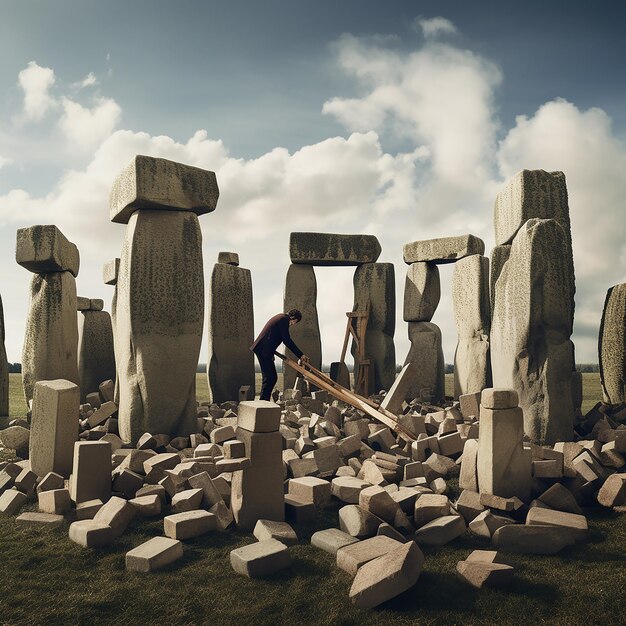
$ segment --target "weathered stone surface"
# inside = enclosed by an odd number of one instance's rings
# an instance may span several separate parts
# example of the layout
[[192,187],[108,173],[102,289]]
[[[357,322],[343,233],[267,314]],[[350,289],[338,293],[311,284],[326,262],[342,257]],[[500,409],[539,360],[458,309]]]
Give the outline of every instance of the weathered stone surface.
[[298,544],[298,538],[293,528],[288,523],[268,520],[259,519],[256,524],[253,531],[253,535],[257,538],[258,541],[263,541],[269,539],[275,539],[288,546]]
[[555,510],[578,514],[582,514],[582,511],[571,491],[570,491],[563,485],[559,483],[555,483],[541,495],[538,499],[544,504]]
[[254,400],[241,402],[238,407],[237,426],[247,431],[257,433],[267,433],[279,431],[281,412],[280,406],[272,402],[263,400]]
[[290,480],[288,489],[290,494],[295,496],[305,501],[312,502],[316,507],[320,507],[329,503],[331,496],[331,483],[325,480],[311,476],[304,477]]
[[599,334],[599,353],[600,375],[604,402],[610,404],[618,404],[626,401],[625,387],[626,375],[626,282],[612,287],[607,291]]
[[510,255],[511,249],[511,244],[496,246],[492,249],[491,254],[489,267],[490,267],[490,308],[493,313],[495,298],[495,288],[503,267]]
[[52,490],[40,492],[38,496],[38,504],[40,512],[63,515],[70,511],[71,507],[71,503],[69,490],[65,489],[59,489],[55,490]]
[[423,526],[435,519],[450,515],[450,503],[447,496],[440,494],[434,494],[424,493],[416,500],[414,510],[414,519],[415,523],[418,528]]
[[78,322],[78,370],[81,392],[81,401],[85,400],[86,394],[97,390],[102,382],[106,380],[115,380],[116,376],[112,321],[108,312],[100,310],[87,310],[78,312],[77,316]]
[[181,542],[167,537],[155,537],[126,553],[125,561],[127,570],[145,573],[157,570],[166,566],[182,558],[183,554],[183,546]]
[[239,266],[239,257],[238,253],[232,252],[218,252],[218,263],[223,264],[227,264],[235,266]]
[[422,390],[427,390],[435,401],[442,399],[445,395],[445,366],[443,353],[441,332],[438,326],[429,322],[408,322],[408,335],[411,343],[411,347],[405,361],[405,365],[409,363],[415,363],[415,376],[407,394],[407,400],[419,397]]
[[459,561],[456,569],[459,576],[471,585],[477,588],[488,587],[498,587],[503,586],[511,582],[514,571],[513,567],[505,564],[470,561]]
[[166,516],[164,519],[164,534],[172,539],[183,540],[190,539],[201,535],[216,529],[216,518],[214,514],[204,510],[194,510]]
[[499,549],[506,551],[535,554],[555,554],[564,548],[575,543],[576,537],[558,526],[510,524],[498,528],[494,533],[492,539],[494,545]]
[[553,510],[546,508],[534,507],[529,510],[526,521],[527,525],[535,526],[539,525],[552,526],[565,529],[578,541],[582,541],[586,539],[588,532],[588,526],[586,517],[582,515]]
[[275,539],[268,539],[239,548],[231,551],[230,556],[230,561],[234,571],[250,578],[260,577],[269,575],[286,568],[291,565],[291,558],[287,546]]
[[78,248],[66,238],[60,230],[54,225],[38,225],[17,230],[16,257],[16,262],[33,273],[45,273],[70,271],[75,278],[78,274],[80,261]]
[[355,477],[345,476],[333,478],[331,485],[331,494],[343,502],[351,504],[358,504],[359,500],[359,495],[362,490],[371,486],[368,482],[359,479]]
[[[365,339],[365,349],[366,357],[370,359],[370,378],[371,386],[367,394],[390,389],[395,379],[395,347],[393,339],[395,331],[395,274],[394,265],[390,263],[368,263],[362,265],[355,270],[354,279],[354,307],[359,311],[363,311],[369,303],[369,315]],[[358,376],[358,363],[355,363],[355,381]],[[354,356],[356,348],[353,343],[352,352]]]
[[385,555],[371,561],[360,567],[356,575],[349,593],[350,600],[359,608],[372,608],[403,593],[415,585],[421,573],[424,561],[424,555],[414,542],[408,542]]
[[66,477],[70,475],[72,468],[72,456],[75,442],[78,438],[80,393],[76,384],[66,380],[49,380],[36,383],[34,391],[30,440],[29,444],[31,469],[39,476],[43,476],[50,472],[54,472]]
[[482,390],[480,397],[480,406],[487,409],[505,409],[518,407],[519,397],[517,393],[514,389],[498,388],[491,387]]
[[119,432],[124,441],[136,442],[144,432],[185,435],[195,431],[197,417],[195,391],[195,376],[203,333],[204,296],[201,233],[197,215],[187,211],[159,211],[141,210],[133,213],[128,224],[122,253],[117,293],[115,329],[119,382]]
[[473,439],[468,439],[465,443],[463,450],[459,480],[459,488],[463,490],[468,490],[478,492],[478,453],[479,445],[477,440]]
[[609,476],[600,489],[597,496],[598,503],[603,506],[610,507],[626,505],[626,474],[614,474]]
[[[309,357],[313,366],[320,369],[322,360],[321,341],[316,301],[317,299],[317,284],[313,266],[291,264],[288,269],[285,282],[284,297],[284,312],[294,308],[301,311],[302,315],[301,321],[295,325],[290,327],[290,336],[303,353]],[[293,389],[296,377],[296,371],[286,365],[283,369],[284,379],[284,389]],[[296,359],[295,355],[289,350],[285,349],[286,355],[292,359]]]
[[335,528],[330,528],[328,529],[315,532],[311,537],[311,544],[335,556],[339,549],[357,542],[360,540],[339,529]]
[[81,441],[73,444],[73,472],[70,484],[70,491],[72,500],[77,503],[85,502],[97,499],[104,501],[108,499],[111,493],[111,444],[107,441]]
[[404,262],[408,264],[419,262],[429,262],[442,264],[455,262],[467,256],[476,254],[483,255],[485,250],[484,242],[479,238],[470,234],[458,236],[417,241],[405,244],[403,248],[403,254]]
[[392,551],[403,545],[399,542],[386,536],[378,536],[345,546],[337,551],[337,566],[353,576],[357,573],[358,569],[367,563]]
[[352,235],[323,233],[293,232],[290,236],[289,250],[292,263],[325,266],[356,266],[377,261],[382,249],[376,237],[371,235]]
[[22,426],[18,426],[16,425],[0,430],[0,443],[6,448],[11,449],[16,451],[18,456],[28,451],[30,435],[30,430]]
[[417,530],[415,534],[415,540],[418,544],[431,545],[443,545],[464,534],[466,529],[465,521],[462,516],[450,515],[449,516],[439,517],[426,524]]
[[359,538],[370,537],[374,535],[382,522],[381,519],[357,505],[348,505],[343,507],[339,511],[339,521],[340,529],[352,537]]
[[531,454],[523,449],[524,426],[521,408],[491,409],[481,407],[480,418],[480,432],[477,467],[479,492],[508,498],[516,496],[526,502],[530,499],[531,477]]
[[22,374],[25,398],[28,403],[32,399],[36,381],[63,379],[79,384],[77,357],[78,332],[76,312],[77,308],[76,283],[70,272],[52,272],[34,275],[31,280],[29,313],[27,318],[25,337],[22,354]]
[[16,489],[8,489],[0,495],[0,514],[11,515],[17,514],[20,509],[27,501],[27,496]]
[[553,219],[559,222],[566,232],[571,250],[570,222],[567,190],[564,172],[547,172],[543,170],[522,170],[509,180],[502,191],[496,197],[494,211],[495,241],[498,246],[510,243],[527,220],[534,218]]
[[121,535],[135,515],[137,511],[129,502],[122,498],[113,495],[99,510],[94,517],[94,520],[108,525],[112,527],[116,537]]
[[493,514],[490,510],[486,510],[475,517],[469,524],[469,530],[473,534],[487,538],[491,538],[498,528],[502,526],[515,523],[511,518]]
[[441,290],[439,272],[437,265],[433,263],[419,262],[410,264],[407,270],[404,294],[404,307],[403,320],[409,322],[430,322],[440,301]]
[[459,260],[455,265],[453,274],[452,297],[458,340],[454,360],[454,397],[458,399],[460,395],[478,392],[491,385],[491,377],[489,351],[490,318],[489,275],[489,258],[479,255],[472,255]]
[[119,271],[120,265],[120,258],[115,258],[110,261],[106,262],[103,266],[103,283],[110,285],[116,285],[118,280]]
[[115,538],[115,532],[108,524],[90,519],[77,521],[72,523],[69,528],[69,536],[70,540],[86,548],[96,548],[111,544]]
[[160,158],[137,155],[131,162],[118,176],[113,184],[110,195],[110,218],[112,222],[127,224],[133,212],[139,209],[153,209],[192,212],[198,216],[215,210],[219,195],[219,191],[215,173],[191,166]]
[[64,520],[64,516],[38,512],[26,512],[19,515],[15,520],[17,524],[24,527],[28,527],[36,529],[42,528],[47,528],[52,529],[57,528],[63,524]]
[[254,340],[253,294],[251,271],[231,264],[217,263],[213,269],[209,286],[208,305],[208,352],[207,371],[211,401],[219,404],[226,401],[238,399],[239,389],[243,384],[251,387],[253,397],[255,386],[254,353],[249,349]]
[[9,375],[7,358],[5,344],[5,326],[2,299],[0,295],[0,418],[9,415]]
[[524,431],[533,442],[550,444],[571,439],[573,432],[573,410],[571,388],[571,376],[574,362],[573,345],[570,339],[573,318],[574,274],[571,250],[567,234],[557,220],[532,219],[525,223],[515,237],[509,257],[497,282],[491,334],[491,359],[494,387],[512,388],[518,392],[520,405],[524,412]]

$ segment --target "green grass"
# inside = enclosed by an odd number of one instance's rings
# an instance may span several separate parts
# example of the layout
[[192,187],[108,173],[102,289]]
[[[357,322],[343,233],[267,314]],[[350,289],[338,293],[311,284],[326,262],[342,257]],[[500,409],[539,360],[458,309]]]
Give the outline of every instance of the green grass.
[[[316,523],[296,527],[301,543],[290,549],[294,562],[290,569],[267,580],[251,581],[234,573],[229,565],[229,551],[254,540],[251,535],[235,531],[213,533],[186,543],[184,560],[162,572],[148,575],[126,573],[124,566],[124,553],[149,538],[162,534],[162,521],[135,520],[127,531],[110,549],[85,551],[67,539],[67,527],[55,531],[20,529],[12,517],[0,517],[0,624],[142,624],[149,621],[164,624],[510,624],[615,624],[624,623],[626,578],[626,517],[600,508],[589,508],[590,540],[552,557],[509,555],[516,570],[514,583],[506,590],[474,590],[455,576],[456,563],[476,548],[489,548],[488,541],[464,536],[441,549],[425,549],[426,561],[417,586],[374,611],[355,610],[347,598],[352,579],[336,567],[333,557],[310,546],[310,536],[315,530],[337,526],[338,503],[319,513]],[[585,403],[588,408],[599,398],[597,374],[585,375]],[[13,408],[21,394],[19,376],[11,376],[12,416],[24,415]],[[198,397],[206,397],[206,378],[198,375]],[[456,490],[455,481],[450,481],[452,490]]]

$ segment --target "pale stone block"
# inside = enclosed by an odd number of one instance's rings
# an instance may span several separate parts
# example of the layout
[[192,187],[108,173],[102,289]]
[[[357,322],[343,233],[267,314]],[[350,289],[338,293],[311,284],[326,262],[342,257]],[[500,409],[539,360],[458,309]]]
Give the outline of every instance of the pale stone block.
[[217,488],[209,474],[205,471],[193,476],[188,479],[189,485],[192,489],[198,489],[202,490],[202,502],[210,507],[218,503],[223,501],[222,495]]
[[172,498],[171,505],[173,513],[180,513],[200,509],[203,500],[204,492],[203,488],[196,488],[194,489],[190,489],[179,492]]
[[455,505],[456,510],[463,516],[468,525],[481,513],[485,511],[485,507],[480,503],[480,495],[473,491],[465,489],[462,492]]
[[166,537],[155,537],[126,553],[125,561],[127,570],[145,573],[151,572],[169,565],[183,557],[183,546],[180,541]]
[[103,283],[110,285],[116,285],[118,278],[120,263],[120,258],[116,258],[110,261],[109,261],[103,265]]
[[548,509],[547,508],[533,507],[528,513],[526,521],[526,525],[537,526],[554,526],[565,529],[578,541],[584,541],[588,534],[588,526],[586,516]]
[[279,405],[269,401],[259,400],[241,402],[238,407],[237,426],[250,432],[261,433],[266,433],[278,431],[280,426],[281,410]]
[[571,491],[570,491],[563,485],[559,483],[555,483],[541,495],[538,499],[543,503],[552,509],[577,514],[582,514],[582,511]]
[[440,279],[437,264],[420,262],[409,265],[406,277],[404,295],[404,305],[403,320],[409,322],[430,322],[440,301]]
[[343,502],[351,504],[359,504],[359,495],[362,490],[370,486],[371,485],[367,482],[354,477],[342,477],[333,478],[331,485],[331,494]]
[[67,478],[71,472],[73,447],[78,437],[80,392],[78,386],[68,380],[52,380],[36,382],[32,410],[32,416],[29,448],[31,469],[39,476],[43,476],[49,472],[55,472]]
[[68,513],[71,509],[71,502],[69,490],[65,489],[58,489],[56,490],[42,491],[38,496],[38,504],[40,512],[61,515]]
[[161,500],[158,495],[154,494],[150,495],[146,495],[133,498],[128,502],[137,509],[137,514],[143,517],[151,517],[160,516],[162,509]]
[[37,486],[37,493],[44,491],[56,489],[60,489],[64,488],[64,478],[60,475],[53,472],[50,472],[44,476]]
[[127,526],[134,517],[136,513],[136,508],[132,506],[129,502],[119,497],[113,496],[99,510],[93,518],[96,522],[101,522],[112,527],[116,537],[121,535],[125,531]]
[[496,563],[478,562],[466,560],[458,562],[456,570],[460,577],[474,587],[479,589],[483,587],[499,587],[507,585],[512,581],[514,570],[512,566]]
[[377,486],[371,486],[361,490],[359,497],[359,507],[366,510],[387,522],[393,524],[400,506],[383,487]]
[[35,473],[27,469],[23,469],[20,473],[15,479],[15,487],[20,491],[26,494],[28,494],[35,489],[38,477]]
[[202,510],[194,510],[166,516],[164,519],[164,534],[172,539],[183,540],[194,538],[216,529],[216,516],[208,511]]
[[73,465],[73,472],[70,487],[71,498],[74,502],[78,503],[96,499],[107,500],[111,493],[111,446],[109,442],[97,441],[81,441],[74,444]]
[[289,480],[288,493],[300,498],[305,501],[311,502],[317,507],[324,506],[330,502],[331,494],[331,483],[325,480],[310,476]]
[[289,250],[292,263],[325,266],[355,266],[376,261],[381,254],[381,247],[376,237],[371,235],[353,235],[322,233],[293,232],[290,235]]
[[360,540],[339,529],[335,528],[330,528],[328,529],[315,532],[311,537],[311,544],[316,547],[321,549],[336,557],[338,550],[346,546],[351,545],[359,541]]
[[477,440],[473,439],[468,439],[465,443],[461,460],[461,466],[459,480],[459,488],[465,490],[470,490],[478,493],[478,472],[477,467],[479,444]]
[[26,228],[17,229],[16,256],[16,262],[33,273],[45,273],[70,271],[75,278],[78,274],[80,261],[79,251],[75,244],[71,243],[55,225],[39,225]]
[[[487,388],[482,390],[480,397],[480,407],[491,409],[504,409],[517,407],[519,400],[517,392],[513,389],[499,388]],[[475,417],[479,417],[477,413]]]
[[415,534],[415,540],[418,544],[433,545],[441,546],[451,541],[464,534],[466,530],[466,526],[462,516],[452,515],[440,517],[429,522],[417,530]]
[[94,518],[97,513],[103,505],[103,501],[99,499],[95,499],[76,504],[76,520],[90,520]]
[[620,506],[626,504],[626,474],[614,474],[609,476],[600,489],[597,496],[597,500],[602,506],[611,507]]
[[[85,398],[85,394],[99,388],[100,384],[106,380],[115,379],[116,375],[112,320],[108,312],[101,310],[94,310],[92,305],[90,305],[91,310],[79,312],[77,316],[78,330],[78,371],[82,397]],[[93,425],[90,417],[90,425]]]
[[210,508],[209,512],[215,516],[217,530],[224,531],[234,522],[234,517],[230,509],[225,504],[223,501],[219,501]]
[[288,546],[298,544],[298,538],[294,530],[288,523],[268,520],[259,519],[256,524],[253,531],[253,535],[257,538],[258,541],[263,541],[269,539],[275,539]]
[[417,367],[415,362],[409,362],[403,366],[402,370],[397,375],[393,384],[381,402],[381,408],[386,410],[396,415],[400,415],[402,412],[403,404],[409,394],[409,390],[412,388],[416,374]]
[[114,541],[115,537],[115,533],[112,527],[104,523],[90,519],[73,522],[69,528],[69,536],[70,540],[86,548],[95,548],[108,545]]
[[341,508],[338,512],[340,529],[347,534],[356,538],[360,538],[371,537],[376,534],[378,528],[382,522],[382,520],[368,511],[356,505],[348,505]]
[[60,527],[64,521],[64,517],[61,515],[37,512],[27,512],[19,515],[16,519],[16,523],[24,527],[28,527],[37,529],[44,528],[54,529]]
[[231,565],[234,571],[250,578],[260,577],[270,575],[288,567],[291,565],[291,558],[287,546],[275,539],[268,539],[233,550],[230,554],[230,559]]
[[404,364],[415,363],[415,374],[412,385],[407,393],[407,401],[420,397],[423,390],[427,390],[428,394],[436,401],[445,397],[445,366],[443,353],[441,332],[438,326],[429,322],[408,322],[408,334],[411,345]]
[[356,575],[359,568],[367,563],[396,549],[402,545],[400,542],[385,536],[377,536],[349,545],[345,546],[338,550],[336,556],[337,562],[337,566],[353,576]]
[[15,489],[8,489],[0,495],[0,514],[11,515],[17,514],[20,509],[27,501],[27,496],[21,492]]
[[499,549],[506,551],[533,554],[555,554],[564,548],[576,542],[576,537],[562,527],[552,526],[509,524],[498,528],[494,533],[492,539],[494,545]]
[[477,254],[481,255],[484,254],[485,248],[484,242],[479,238],[473,235],[469,234],[459,236],[417,241],[405,244],[403,248],[403,254],[404,262],[408,264],[419,262],[429,262],[441,264],[452,263],[467,256]]
[[414,515],[415,524],[418,528],[425,525],[431,521],[438,518],[450,515],[450,502],[447,496],[440,494],[431,494],[425,493],[418,498],[415,502]]

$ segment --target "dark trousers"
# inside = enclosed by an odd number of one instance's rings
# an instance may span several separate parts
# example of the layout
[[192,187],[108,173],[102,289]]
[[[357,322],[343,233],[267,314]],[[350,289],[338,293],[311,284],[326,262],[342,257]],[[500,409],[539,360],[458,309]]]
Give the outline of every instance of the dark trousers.
[[273,389],[276,384],[278,377],[274,361],[274,356],[262,356],[256,353],[255,352],[260,365],[262,376],[262,382],[260,396],[260,400],[270,400]]

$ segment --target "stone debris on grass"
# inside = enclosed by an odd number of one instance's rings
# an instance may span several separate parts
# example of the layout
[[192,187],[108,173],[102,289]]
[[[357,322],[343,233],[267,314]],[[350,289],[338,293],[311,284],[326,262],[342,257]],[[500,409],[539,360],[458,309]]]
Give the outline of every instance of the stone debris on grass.
[[342,547],[338,550],[336,555],[337,561],[337,566],[353,576],[354,576],[360,567],[366,563],[389,552],[402,545],[401,543],[391,538],[384,536],[377,536]]
[[167,566],[182,558],[183,556],[183,544],[178,540],[167,537],[155,537],[126,553],[125,561],[127,570],[142,573],[149,573]]
[[234,571],[250,578],[254,578],[266,576],[273,574],[286,568],[291,565],[291,558],[288,547],[279,541],[271,538],[230,551],[230,562]]
[[298,538],[295,531],[288,523],[262,519],[258,520],[253,530],[253,534],[259,542],[269,539],[275,539],[288,546],[298,544]]
[[216,529],[217,525],[217,519],[214,514],[204,510],[194,510],[185,512],[169,515],[164,518],[164,534],[172,539],[183,540],[194,538]]
[[329,553],[334,556],[336,556],[338,550],[346,546],[351,545],[359,541],[360,540],[336,528],[327,529],[315,532],[311,537],[311,545],[321,549]]

